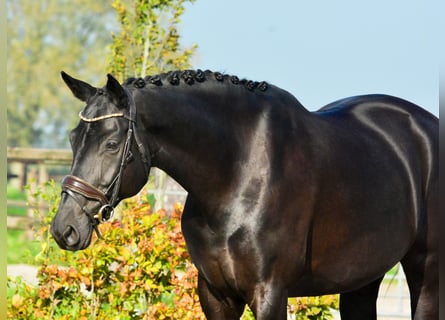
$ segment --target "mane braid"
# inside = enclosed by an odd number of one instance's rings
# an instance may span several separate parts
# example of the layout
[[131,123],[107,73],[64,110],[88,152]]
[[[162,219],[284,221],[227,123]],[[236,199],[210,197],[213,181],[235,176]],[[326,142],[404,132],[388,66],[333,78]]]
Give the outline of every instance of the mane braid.
[[172,71],[155,75],[150,75],[143,78],[139,78],[131,77],[125,80],[123,84],[125,86],[133,86],[136,88],[143,88],[148,85],[162,86],[166,83],[175,86],[181,85],[181,81],[189,86],[206,81],[216,80],[218,82],[227,82],[236,85],[241,85],[251,92],[257,89],[263,92],[267,90],[269,86],[267,82],[264,81],[260,82],[244,79],[240,80],[237,76],[224,74],[220,72],[213,72],[209,70],[203,71],[199,69],[197,70],[180,70]]

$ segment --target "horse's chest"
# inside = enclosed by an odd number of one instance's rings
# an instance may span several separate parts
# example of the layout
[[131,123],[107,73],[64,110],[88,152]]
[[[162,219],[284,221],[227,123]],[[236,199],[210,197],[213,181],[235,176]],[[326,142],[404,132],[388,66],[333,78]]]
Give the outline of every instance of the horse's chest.
[[216,234],[208,228],[183,222],[183,232],[192,261],[198,269],[201,276],[205,278],[212,286],[224,290],[238,291],[243,288],[245,283],[252,283],[252,281],[257,280],[257,275],[251,268],[260,257],[256,253],[254,246],[255,241],[251,239],[241,230],[232,234]]

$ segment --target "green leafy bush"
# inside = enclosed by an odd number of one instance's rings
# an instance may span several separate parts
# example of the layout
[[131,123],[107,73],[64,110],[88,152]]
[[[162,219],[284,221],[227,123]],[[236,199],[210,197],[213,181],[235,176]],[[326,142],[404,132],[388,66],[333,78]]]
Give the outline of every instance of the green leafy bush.
[[[37,198],[42,198],[52,205],[49,214],[45,215],[36,211],[42,222],[36,233],[41,244],[41,251],[35,259],[40,266],[38,274],[39,285],[35,287],[23,282],[20,278],[8,280],[8,319],[74,319],[78,320],[95,319],[205,319],[200,307],[196,289],[197,283],[197,271],[190,261],[180,227],[180,219],[183,207],[177,203],[171,213],[167,213],[164,209],[152,213],[149,203],[149,197],[144,193],[127,201],[121,206],[120,219],[100,226],[103,239],[94,239],[92,244],[88,249],[78,252],[69,252],[61,250],[56,246],[49,233],[50,222],[56,211],[59,196],[52,181],[33,195]],[[289,313],[296,315],[296,319],[328,319],[330,314],[329,307],[336,307],[336,299],[333,295],[328,302],[325,298],[289,299]],[[243,320],[253,319],[250,310],[246,310]]]
[[333,317],[331,309],[338,310],[339,306],[339,302],[338,295],[326,295],[328,296],[311,297],[293,298],[289,299],[288,309],[290,314],[294,315],[294,320],[321,320],[332,319]]

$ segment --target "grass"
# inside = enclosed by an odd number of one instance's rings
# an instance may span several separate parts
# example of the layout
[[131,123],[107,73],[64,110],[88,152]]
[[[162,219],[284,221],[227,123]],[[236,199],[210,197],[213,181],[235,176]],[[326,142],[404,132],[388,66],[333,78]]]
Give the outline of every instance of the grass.
[[[7,264],[33,264],[35,255],[40,251],[40,245],[38,241],[34,241],[27,239],[26,232],[22,230],[7,229]],[[8,185],[7,188],[7,200],[17,200],[26,201],[26,191],[21,191]],[[8,205],[7,210],[7,214],[11,216],[26,216],[28,208]]]
[[[25,191],[21,191],[16,188],[12,187],[9,185],[7,185],[7,199],[9,200],[26,201],[26,193]],[[27,208],[15,206],[13,205],[8,205],[7,209],[8,215],[25,216],[26,216],[26,214]]]
[[19,230],[12,230],[8,229],[7,234],[7,244],[8,248],[7,253],[7,264],[35,264],[34,258],[40,251],[40,243],[37,241],[31,241],[27,239],[25,231]]

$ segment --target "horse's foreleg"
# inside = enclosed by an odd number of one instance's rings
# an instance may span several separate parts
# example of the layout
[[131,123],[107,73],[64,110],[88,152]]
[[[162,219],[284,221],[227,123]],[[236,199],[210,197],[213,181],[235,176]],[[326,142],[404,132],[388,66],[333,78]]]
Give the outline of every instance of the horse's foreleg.
[[217,291],[216,289],[211,288],[205,279],[198,275],[198,292],[201,306],[205,315],[208,320],[239,320],[244,310],[245,303],[240,300],[236,300],[232,298],[225,296]]
[[249,305],[255,316],[256,320],[285,320],[287,317],[287,291],[275,288],[272,287],[266,284],[258,284],[255,288],[252,301]]
[[377,319],[376,302],[378,294],[380,284],[383,278],[382,277],[367,285],[357,290],[350,292],[340,294],[340,312],[342,320],[354,320],[358,319],[367,320],[373,320]]

